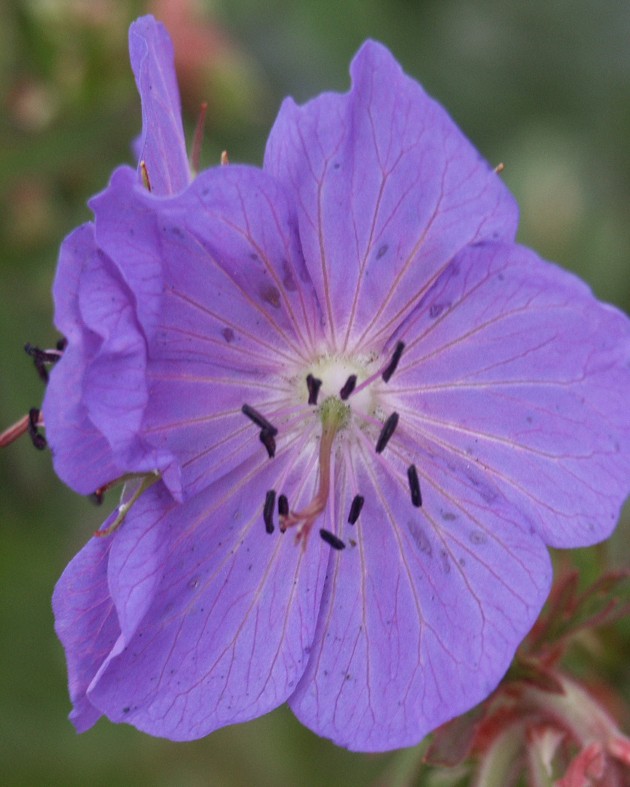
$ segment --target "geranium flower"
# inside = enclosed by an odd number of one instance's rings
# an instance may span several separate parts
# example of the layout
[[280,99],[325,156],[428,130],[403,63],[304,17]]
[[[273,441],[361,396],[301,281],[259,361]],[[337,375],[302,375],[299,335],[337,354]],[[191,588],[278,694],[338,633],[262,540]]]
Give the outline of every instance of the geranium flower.
[[225,725],[252,719],[287,701],[299,719],[317,733],[354,750],[377,751],[416,744],[428,731],[479,702],[497,685],[549,592],[551,569],[547,546],[584,546],[609,536],[629,486],[630,331],[626,316],[597,302],[584,284],[514,242],[518,211],[505,186],[448,117],[376,42],[366,42],[352,63],[352,87],[346,95],[324,94],[301,107],[287,98],[269,137],[263,169],[232,165],[206,170],[188,183],[170,49],[157,22],[145,17],[130,29],[132,60],[144,107],[143,174],[122,166],[91,205],[95,218],[64,241],[55,285],[56,321],[70,346],[53,370],[43,411],[58,473],[83,494],[130,478],[118,509],[65,570],[53,596],[58,632],[67,652],[75,727],[84,731],[102,715],[175,740],[195,739]]

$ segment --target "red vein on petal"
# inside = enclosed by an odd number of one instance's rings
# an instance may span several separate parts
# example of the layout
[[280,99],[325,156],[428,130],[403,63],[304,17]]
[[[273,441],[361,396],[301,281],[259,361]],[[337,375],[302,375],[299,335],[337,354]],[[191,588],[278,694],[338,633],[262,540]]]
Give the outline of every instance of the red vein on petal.
[[[313,351],[312,337],[308,343],[302,331],[302,323],[296,318],[291,301],[284,285],[280,279],[275,268],[271,263],[266,252],[252,237],[249,220],[240,189],[237,184],[237,189],[242,210],[247,226],[247,234],[239,226],[230,221],[224,216],[217,219],[243,237],[256,252],[273,280],[277,288],[282,294],[289,316],[297,336],[301,342],[302,348],[307,354]],[[264,199],[270,207],[279,236],[286,240],[280,227],[274,205],[269,200],[267,195],[263,194]],[[290,255],[284,242],[287,260]],[[305,322],[310,327],[310,320]]]
[[[205,246],[201,240],[189,230],[189,236],[199,248],[201,255],[207,259],[217,271],[219,271],[241,294],[243,298],[250,306],[253,310],[257,312],[273,327],[276,332],[284,341],[287,347],[291,349],[298,358],[306,362],[309,359],[303,353],[303,348],[295,344],[293,340],[276,321],[270,313],[251,297],[249,292],[224,268]],[[202,204],[202,209],[211,221],[215,218],[228,226],[221,216],[216,216]]]
[[[499,482],[511,487],[534,503],[536,508],[542,507],[551,513],[561,518],[573,521],[576,512],[563,512],[553,507],[546,501],[533,495],[530,487],[525,487],[517,483],[513,478],[502,473],[494,466],[484,462],[481,466],[484,472],[488,473],[495,477]],[[437,436],[433,433],[420,430],[417,433],[427,441],[439,445],[445,450],[456,454],[466,461],[470,463],[470,456],[455,444]],[[585,485],[584,479],[580,478],[563,465],[563,471],[574,478],[581,485]],[[551,455],[544,457],[555,461],[565,456],[563,453],[562,457]],[[602,493],[591,487],[587,487],[597,496],[601,496]],[[574,457],[579,459],[590,458],[590,454],[588,457]],[[485,437],[484,433],[478,433],[481,438]],[[507,445],[512,448],[513,444],[508,441]]]
[[308,361],[300,356],[290,355],[278,349],[278,347],[267,343],[255,335],[248,332],[235,324],[230,324],[223,316],[216,313],[196,301],[190,297],[171,288],[167,288],[164,292],[178,298],[183,301],[224,325],[228,325],[264,348],[274,356],[278,356],[293,364],[297,361]]

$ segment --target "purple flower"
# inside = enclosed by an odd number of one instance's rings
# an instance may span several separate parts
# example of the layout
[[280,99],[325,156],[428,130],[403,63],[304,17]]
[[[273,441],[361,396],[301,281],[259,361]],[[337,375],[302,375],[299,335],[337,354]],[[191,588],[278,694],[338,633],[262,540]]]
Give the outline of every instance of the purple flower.
[[132,59],[143,103],[143,156],[152,190],[127,166],[116,170],[107,189],[91,202],[95,222],[78,229],[63,244],[55,287],[56,323],[70,341],[66,355],[54,368],[43,410],[58,473],[83,494],[124,478],[123,515],[115,510],[104,525],[111,536],[92,539],[67,567],[54,594],[57,631],[67,651],[75,727],[85,731],[102,715],[175,740],[195,739],[225,725],[252,719],[286,702],[311,730],[353,750],[378,751],[415,744],[430,730],[481,701],[496,686],[544,602],[552,579],[548,548],[589,545],[609,536],[629,487],[630,328],[626,316],[597,302],[583,283],[515,243],[516,205],[500,180],[447,116],[377,43],[366,42],[353,61],[350,93],[322,95],[300,108],[287,99],[270,134],[263,169],[231,165],[205,171],[188,184],[170,50],[161,27],[146,17],[131,28]]

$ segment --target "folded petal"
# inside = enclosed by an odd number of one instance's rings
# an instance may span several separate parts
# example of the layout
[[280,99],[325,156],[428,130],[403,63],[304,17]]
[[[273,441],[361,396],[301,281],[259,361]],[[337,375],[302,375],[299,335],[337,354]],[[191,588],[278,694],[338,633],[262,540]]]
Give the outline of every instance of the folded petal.
[[299,251],[297,236],[281,188],[260,170],[232,165],[202,173],[185,193],[171,199],[157,199],[131,182],[132,172],[124,168],[116,172],[108,189],[93,201],[98,241],[112,259],[135,296],[137,315],[148,343],[148,403],[142,433],[157,449],[176,456],[183,470],[186,493],[191,494],[252,456],[264,454],[257,428],[241,413],[244,403],[257,408],[280,429],[289,416],[284,414],[297,386],[306,393],[304,377],[292,379],[311,351],[319,309]]
[[[89,690],[89,700],[112,720],[128,722],[146,732],[176,740],[196,739],[219,727],[259,716],[286,701],[301,676],[311,647],[329,548],[318,540],[302,550],[290,533],[265,533],[263,506],[267,491],[296,483],[312,460],[310,451],[297,458],[287,449],[271,463],[264,461],[237,471],[182,505],[177,505],[152,488],[140,499],[117,534],[109,565],[110,590],[121,622],[122,638]],[[312,494],[314,476],[294,502],[299,505]],[[161,563],[155,561],[155,544],[163,545]],[[151,596],[146,593],[145,583],[151,583]],[[151,597],[149,608],[142,605]]]
[[[139,433],[148,397],[146,374],[146,340],[137,318],[134,296],[109,258],[96,246],[93,225],[88,224],[71,234],[63,243],[54,288],[57,326],[67,335],[69,342],[62,358],[54,367],[43,405],[48,438],[53,454],[56,471],[62,479],[78,492],[88,494],[126,473],[164,471],[173,464],[173,458],[167,451],[146,444]],[[168,474],[174,493],[178,493],[177,474]]]
[[74,707],[70,717],[79,732],[83,732],[95,724],[102,714],[87,698],[87,691],[93,679],[118,639],[120,632],[117,616],[109,592],[107,577],[108,556],[112,544],[112,540],[92,538],[66,568],[56,586],[53,597],[53,609],[55,616],[55,630],[66,652],[69,680],[69,692]]
[[466,250],[451,264],[398,334],[408,343],[399,367],[388,389],[414,442],[433,441],[478,469],[534,522],[546,543],[557,547],[587,546],[610,535],[627,493],[630,472],[628,391],[630,387],[630,332],[627,318],[613,308],[597,303],[584,283],[519,246],[484,244]]
[[443,267],[467,243],[486,238],[514,239],[517,217],[515,203],[492,169],[486,164],[443,109],[428,97],[417,83],[405,76],[391,54],[379,44],[367,41],[352,62],[352,89],[346,95],[324,94],[300,108],[290,100],[285,101],[270,135],[265,158],[265,169],[280,179],[295,204],[306,262],[324,310],[329,342],[338,349],[371,347],[386,340],[394,325],[404,317]]
[[142,133],[139,144],[139,161],[144,162],[149,177],[151,189],[155,194],[163,195],[176,193],[185,189],[190,180],[190,170],[187,157],[182,123],[180,101],[174,65],[173,47],[165,27],[148,14],[131,24],[129,32],[129,46],[131,63],[142,103]]
[[417,744],[430,730],[472,707],[492,691],[506,671],[520,641],[536,619],[551,584],[551,566],[546,548],[530,522],[463,460],[450,457],[439,448],[417,449],[415,458],[420,472],[423,501],[421,509],[412,506],[402,455],[384,460],[375,469],[371,446],[354,458],[347,479],[340,475],[340,511],[348,512],[353,495],[359,490],[366,500],[356,525],[344,524],[341,534],[349,547],[337,554],[327,575],[315,643],[304,675],[289,704],[301,722],[316,732],[351,750],[380,751]]
[[55,469],[64,482],[80,493],[87,494],[94,492],[97,488],[121,474],[121,467],[107,439],[90,417],[84,394],[85,373],[101,345],[101,337],[86,325],[79,304],[82,277],[86,267],[98,259],[95,246],[93,225],[85,224],[67,237],[61,247],[58,267],[53,290],[55,302],[55,324],[68,339],[68,345],[61,360],[52,368],[42,408],[46,424],[47,439],[52,450]]

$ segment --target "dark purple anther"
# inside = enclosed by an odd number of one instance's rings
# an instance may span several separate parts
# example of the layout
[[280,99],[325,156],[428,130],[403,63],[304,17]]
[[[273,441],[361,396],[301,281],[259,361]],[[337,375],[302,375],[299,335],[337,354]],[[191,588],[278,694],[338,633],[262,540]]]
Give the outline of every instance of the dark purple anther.
[[325,529],[320,529],[320,535],[323,540],[335,550],[341,550],[345,549],[345,543],[331,532]]
[[350,395],[353,391],[356,385],[357,379],[357,375],[350,375],[346,381],[344,385],[340,390],[339,395],[342,401],[347,400]]
[[358,519],[364,503],[364,497],[360,495],[356,495],[352,501],[348,518],[348,524],[354,525]]
[[405,345],[403,341],[399,341],[396,346],[390,362],[382,374],[382,378],[387,384],[394,373],[402,355]]
[[375,450],[378,454],[382,453],[393,434],[397,426],[399,417],[398,413],[394,412],[388,417],[383,426],[377,442]]

